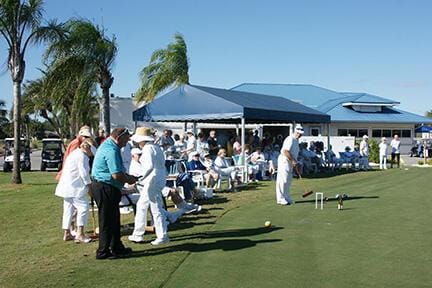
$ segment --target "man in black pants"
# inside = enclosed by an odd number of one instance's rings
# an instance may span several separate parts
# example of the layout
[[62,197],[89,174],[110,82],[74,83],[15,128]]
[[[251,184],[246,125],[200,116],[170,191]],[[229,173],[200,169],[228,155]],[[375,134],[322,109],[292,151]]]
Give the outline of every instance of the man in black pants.
[[97,151],[93,162],[92,173],[93,181],[91,185],[92,196],[95,200],[98,207],[99,229],[99,247],[96,253],[96,259],[113,259],[127,256],[131,253],[132,249],[125,247],[120,239],[120,219],[119,204],[121,197],[121,189],[125,183],[132,184],[136,181],[134,177],[125,173],[124,170],[120,149],[126,145],[130,138],[129,131],[125,128],[115,128],[109,138],[104,141]]

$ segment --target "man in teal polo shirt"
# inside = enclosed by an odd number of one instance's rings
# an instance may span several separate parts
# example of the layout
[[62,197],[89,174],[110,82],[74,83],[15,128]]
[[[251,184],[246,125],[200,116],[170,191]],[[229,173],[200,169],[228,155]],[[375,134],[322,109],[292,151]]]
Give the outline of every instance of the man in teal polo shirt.
[[134,177],[125,173],[121,156],[120,149],[126,145],[130,138],[129,131],[125,128],[115,128],[112,132],[109,138],[104,141],[98,149],[93,162],[92,173],[93,181],[91,185],[91,193],[96,202],[98,207],[99,229],[99,247],[96,253],[96,259],[118,258],[127,256],[132,250],[124,246],[120,239],[120,219],[119,204],[121,197],[121,189],[125,183],[132,184],[136,181]]

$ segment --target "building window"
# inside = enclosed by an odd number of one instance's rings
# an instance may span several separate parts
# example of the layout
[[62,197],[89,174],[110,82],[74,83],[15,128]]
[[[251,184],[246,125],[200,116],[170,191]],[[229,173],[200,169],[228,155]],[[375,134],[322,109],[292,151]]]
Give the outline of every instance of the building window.
[[321,134],[320,131],[321,130],[320,127],[312,127],[311,126],[310,131],[311,136],[319,136]]
[[348,130],[346,129],[338,129],[338,136],[348,136]]
[[363,137],[364,135],[368,135],[368,130],[366,129],[359,129],[358,132],[358,137]]
[[348,131],[348,135],[355,137],[358,137],[358,130],[356,129],[349,129]]
[[396,135],[401,136],[401,130],[397,130],[399,129],[395,130],[397,129],[393,130],[392,131],[392,137],[394,137]]
[[383,137],[382,136],[382,130],[380,129],[373,129],[372,132],[372,137],[377,138]]
[[382,131],[382,137],[392,137],[391,132],[391,130],[385,129],[383,130]]
[[411,130],[402,130],[401,137],[404,138],[411,138]]

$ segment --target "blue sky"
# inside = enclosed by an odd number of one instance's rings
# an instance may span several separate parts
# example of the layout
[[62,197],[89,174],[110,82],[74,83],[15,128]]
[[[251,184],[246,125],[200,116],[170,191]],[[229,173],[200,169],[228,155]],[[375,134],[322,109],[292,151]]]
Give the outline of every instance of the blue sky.
[[[365,92],[401,101],[400,108],[419,114],[431,109],[432,75],[432,1],[418,1],[414,0],[398,1],[383,0],[377,1],[324,0],[318,1],[260,1],[256,0],[244,1],[227,0],[209,1],[197,0],[159,1],[67,0],[50,0],[45,3],[46,19],[56,18],[62,22],[71,17],[84,17],[104,26],[109,34],[115,34],[118,40],[119,52],[113,72],[115,79],[111,91],[118,96],[127,96],[136,91],[139,85],[138,74],[147,63],[152,52],[156,49],[165,47],[171,41],[175,32],[183,33],[187,44],[190,61],[190,82],[195,84],[223,88],[230,88],[244,82],[313,84],[337,91]],[[27,67],[25,80],[31,80],[41,76],[36,68],[42,67],[40,58],[45,46],[31,48],[26,57]],[[0,98],[11,104],[12,86],[9,73],[3,64],[0,75]],[[4,64],[6,60],[6,48],[4,40],[0,38],[0,63]]]

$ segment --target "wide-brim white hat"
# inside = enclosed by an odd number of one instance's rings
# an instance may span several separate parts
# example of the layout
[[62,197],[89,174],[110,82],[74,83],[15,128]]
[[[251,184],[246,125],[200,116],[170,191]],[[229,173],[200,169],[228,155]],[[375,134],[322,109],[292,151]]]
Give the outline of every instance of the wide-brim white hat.
[[150,142],[154,141],[154,139],[151,135],[151,131],[150,128],[142,127],[138,127],[136,130],[134,135],[132,135],[130,139],[135,142],[139,143],[140,142]]

